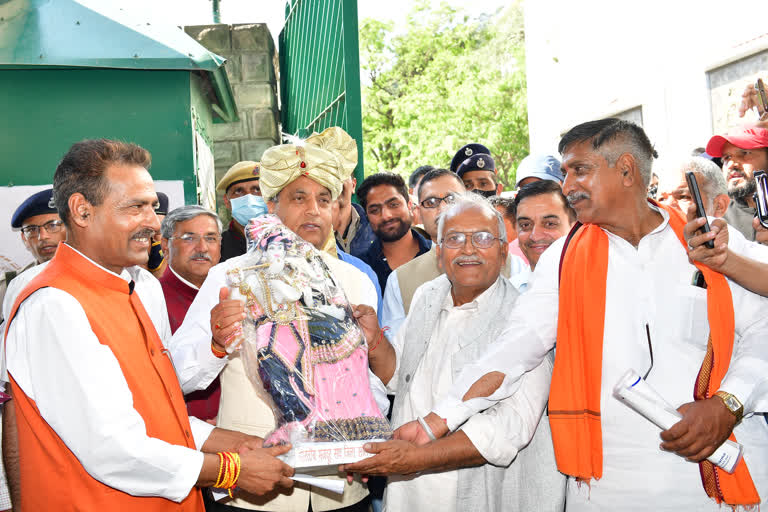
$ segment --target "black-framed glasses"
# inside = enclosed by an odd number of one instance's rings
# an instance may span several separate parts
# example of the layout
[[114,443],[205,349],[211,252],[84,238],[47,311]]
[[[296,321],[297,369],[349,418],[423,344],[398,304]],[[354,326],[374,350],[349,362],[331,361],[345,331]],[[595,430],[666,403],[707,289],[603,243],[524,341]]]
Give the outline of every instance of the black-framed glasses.
[[427,198],[420,202],[421,206],[427,209],[433,209],[438,207],[444,201],[447,205],[453,204],[456,200],[456,194],[450,193],[443,197],[439,197],[433,196]]
[[35,238],[39,237],[40,231],[41,228],[46,230],[47,233],[52,234],[60,232],[63,228],[64,224],[61,220],[52,220],[47,222],[42,225],[34,225],[32,224],[21,227],[21,232],[28,238]]
[[201,239],[208,245],[213,245],[219,243],[222,239],[221,235],[217,234],[210,234],[202,235],[191,233],[185,233],[177,237],[171,237],[170,240],[176,239],[181,241],[186,244],[193,245],[197,244]]
[[470,238],[473,246],[479,249],[487,249],[491,247],[496,240],[501,240],[500,238],[496,237],[491,233],[486,231],[479,231],[475,232],[451,232],[444,236],[440,244],[452,249],[456,249],[464,247],[468,237]]

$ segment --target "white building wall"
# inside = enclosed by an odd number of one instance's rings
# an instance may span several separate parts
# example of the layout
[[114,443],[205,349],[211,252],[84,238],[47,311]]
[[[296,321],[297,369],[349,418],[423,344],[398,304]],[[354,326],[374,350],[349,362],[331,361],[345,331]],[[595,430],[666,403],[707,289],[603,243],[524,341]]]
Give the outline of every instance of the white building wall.
[[[649,0],[640,2],[597,0],[525,0],[526,57],[528,88],[530,144],[532,152],[550,152],[555,154],[560,135],[579,122],[612,116],[641,105],[643,126],[663,158],[675,158],[688,155],[696,146],[704,146],[713,132],[713,118],[707,72],[723,64],[737,67],[740,58],[768,49],[768,3],[751,0]],[[738,76],[731,85],[716,92],[716,97],[729,97],[730,111],[727,120],[731,125],[735,122],[734,112],[744,85],[753,79],[733,70]]]

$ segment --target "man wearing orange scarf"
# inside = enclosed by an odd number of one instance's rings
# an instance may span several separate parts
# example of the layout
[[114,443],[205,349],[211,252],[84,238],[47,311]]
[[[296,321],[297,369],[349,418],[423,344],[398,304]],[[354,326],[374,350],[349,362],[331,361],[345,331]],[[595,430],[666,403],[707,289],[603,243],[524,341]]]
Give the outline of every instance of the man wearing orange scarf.
[[[719,503],[747,507],[759,504],[762,496],[768,496],[768,428],[762,414],[768,410],[768,332],[767,301],[726,280],[722,275],[690,263],[683,235],[684,217],[650,203],[645,196],[656,152],[641,127],[615,118],[581,124],[568,132],[559,143],[566,177],[562,188],[583,226],[556,242],[541,256],[528,292],[511,313],[514,336],[455,380],[455,387],[426,419],[437,435],[460,425],[466,418],[509,393],[522,372],[534,367],[556,341],[556,357],[548,409],[559,470],[569,476],[567,510],[719,510]],[[680,422],[663,432],[612,396],[612,389],[624,372],[632,367],[684,416]],[[732,476],[704,461],[729,436],[744,446],[744,457]],[[491,396],[462,401],[465,392],[481,377],[496,371],[506,374],[502,383]]]

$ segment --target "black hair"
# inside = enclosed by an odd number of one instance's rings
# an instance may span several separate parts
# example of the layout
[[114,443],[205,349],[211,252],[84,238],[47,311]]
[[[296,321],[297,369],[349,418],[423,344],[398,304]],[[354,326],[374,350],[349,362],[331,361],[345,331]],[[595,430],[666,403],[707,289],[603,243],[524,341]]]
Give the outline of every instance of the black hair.
[[519,189],[514,201],[515,205],[515,210],[517,211],[522,200],[532,197],[549,194],[554,194],[561,200],[565,211],[572,222],[576,221],[576,212],[569,204],[565,195],[563,194],[561,186],[557,182],[549,180],[541,180],[527,184]]
[[419,187],[417,191],[417,196],[419,201],[421,201],[420,191],[423,185],[429,182],[444,176],[450,176],[454,178],[463,190],[464,186],[463,181],[453,172],[447,169],[442,168],[434,169],[434,168],[426,173],[419,184]]
[[425,165],[419,167],[412,172],[408,180],[408,184],[409,188],[414,188],[421,178],[434,169],[436,169],[430,165]]
[[498,196],[492,196],[487,199],[493,207],[502,207],[504,211],[503,216],[508,220],[514,222],[516,218],[516,202],[514,198]]
[[148,169],[151,164],[151,157],[148,151],[138,145],[114,140],[102,139],[80,141],[72,145],[57,167],[53,180],[54,200],[59,216],[65,225],[69,226],[70,216],[68,201],[74,193],[81,193],[87,201],[94,206],[98,206],[102,204],[109,190],[109,182],[104,173],[110,165],[135,165]]
[[388,172],[380,172],[371,175],[366,178],[358,188],[357,192],[358,200],[363,208],[367,210],[367,197],[371,189],[378,186],[385,185],[394,187],[407,203],[409,199],[408,189],[403,179],[400,175]]

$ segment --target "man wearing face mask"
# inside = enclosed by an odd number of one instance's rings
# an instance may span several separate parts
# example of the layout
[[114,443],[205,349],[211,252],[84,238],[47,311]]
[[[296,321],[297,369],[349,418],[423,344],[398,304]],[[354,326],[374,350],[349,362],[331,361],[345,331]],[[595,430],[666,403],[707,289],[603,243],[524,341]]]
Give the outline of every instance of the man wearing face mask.
[[244,254],[247,248],[244,227],[251,218],[257,217],[267,212],[267,206],[261,196],[259,184],[260,163],[252,161],[242,161],[232,166],[217,184],[217,191],[224,192],[224,202],[233,217],[227,230],[222,233],[221,246],[221,261],[223,262],[230,258]]
[[[487,198],[501,193],[502,185],[497,182],[495,164],[487,147],[478,143],[470,143],[461,147],[454,156],[451,161],[449,169],[462,179],[466,190],[475,192]],[[479,161],[483,165],[478,165]]]
[[484,154],[474,154],[462,162],[457,168],[456,173],[462,180],[467,190],[483,196],[487,198],[501,193],[503,187],[497,180],[497,173],[494,160],[490,155]]

